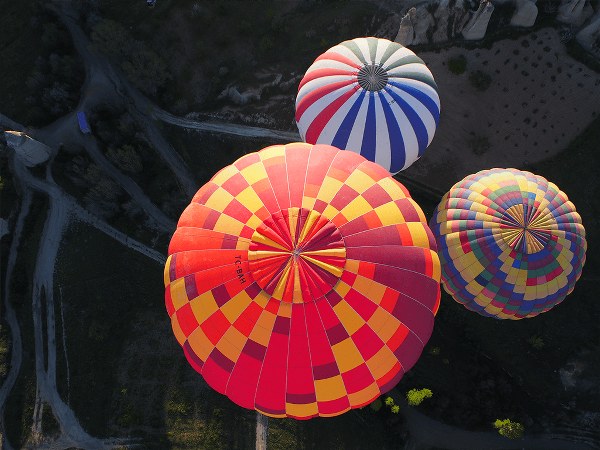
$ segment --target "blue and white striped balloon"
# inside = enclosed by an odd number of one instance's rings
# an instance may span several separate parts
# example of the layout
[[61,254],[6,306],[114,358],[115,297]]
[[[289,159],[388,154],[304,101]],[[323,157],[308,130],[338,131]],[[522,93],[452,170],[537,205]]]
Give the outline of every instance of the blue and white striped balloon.
[[309,143],[329,144],[339,148],[353,151],[395,173],[405,169],[421,157],[425,149],[432,141],[440,117],[440,103],[436,84],[431,73],[422,60],[406,47],[385,39],[367,37],[346,41],[333,47],[317,58],[307,71],[299,86],[296,102],[296,120],[302,139]]

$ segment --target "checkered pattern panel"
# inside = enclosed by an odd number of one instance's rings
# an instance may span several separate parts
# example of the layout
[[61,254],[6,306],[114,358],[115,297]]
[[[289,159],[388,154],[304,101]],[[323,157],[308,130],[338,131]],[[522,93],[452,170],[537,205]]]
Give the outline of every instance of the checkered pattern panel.
[[415,363],[431,334],[439,302],[440,267],[434,239],[421,210],[403,186],[391,178],[386,170],[354,153],[341,151],[331,146],[297,143],[269,147],[245,156],[216,174],[195,196],[182,215],[170,245],[165,271],[165,302],[175,335],[191,365],[203,376],[210,386],[241,406],[257,410],[269,416],[305,419],[317,416],[334,416],[365,405],[392,388]]
[[442,267],[442,280],[446,291],[467,308],[485,316],[501,319],[520,319],[534,316],[547,311],[560,302],[571,292],[580,276],[585,259],[586,246],[585,231],[575,207],[558,187],[538,175],[513,169],[490,169],[470,175],[452,187],[439,204],[431,221],[431,227],[437,240]]

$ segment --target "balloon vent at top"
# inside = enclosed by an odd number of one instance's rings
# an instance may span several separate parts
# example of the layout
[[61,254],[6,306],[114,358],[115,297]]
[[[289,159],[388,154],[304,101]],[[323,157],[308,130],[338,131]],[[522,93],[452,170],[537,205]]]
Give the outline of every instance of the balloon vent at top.
[[422,60],[410,50],[397,43],[384,39],[370,37],[349,40],[333,47],[317,58],[307,71],[299,86],[296,102],[296,120],[302,139],[307,142],[332,145],[339,148],[353,151],[395,173],[405,169],[419,159],[433,138],[440,117],[440,103],[436,85],[433,76]]

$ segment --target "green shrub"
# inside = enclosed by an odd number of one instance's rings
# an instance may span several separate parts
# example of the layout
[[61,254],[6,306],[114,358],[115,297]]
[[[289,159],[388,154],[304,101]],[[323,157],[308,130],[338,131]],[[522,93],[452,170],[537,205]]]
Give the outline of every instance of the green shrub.
[[423,389],[413,389],[409,390],[406,394],[407,401],[410,406],[417,406],[421,404],[425,398],[431,398],[433,394],[430,389],[425,388]]
[[454,74],[459,75],[465,72],[467,63],[466,59],[464,55],[459,55],[448,60],[448,69]]
[[498,430],[499,434],[510,439],[518,439],[523,437],[524,431],[524,426],[518,422],[514,422],[509,419],[498,419],[494,422],[493,426]]
[[469,76],[469,81],[476,89],[480,91],[484,91],[488,89],[491,84],[491,77],[487,74],[479,70],[472,72]]
[[535,336],[531,336],[528,340],[528,342],[535,350],[539,350],[542,349],[545,345],[545,343],[542,337],[538,335],[533,335]]
[[383,405],[383,404],[380,398],[378,398],[369,405],[371,409],[375,412],[378,412],[381,408]]

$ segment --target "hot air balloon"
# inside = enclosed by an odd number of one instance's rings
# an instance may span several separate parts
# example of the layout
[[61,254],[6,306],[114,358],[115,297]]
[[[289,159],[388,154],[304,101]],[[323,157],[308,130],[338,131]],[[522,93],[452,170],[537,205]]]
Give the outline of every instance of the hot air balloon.
[[585,260],[586,243],[584,227],[574,205],[556,185],[537,175],[514,169],[490,169],[471,175],[454,185],[441,201],[432,218],[430,225],[436,237],[442,269],[442,281],[446,291],[467,308],[484,316],[500,319],[519,319],[532,317],[549,310],[564,299],[573,289],[580,276]]
[[382,168],[356,154],[328,146],[296,143],[269,147],[243,157],[216,174],[194,197],[182,214],[171,241],[164,274],[166,308],[171,319],[173,331],[188,361],[210,386],[244,408],[255,409],[268,416],[306,419],[316,416],[334,416],[365,405],[392,388],[415,363],[431,334],[439,302],[439,264],[434,240],[419,206],[412,200],[407,190]]
[[422,60],[410,50],[397,43],[384,39],[369,37],[349,40],[333,47],[317,58],[307,71],[300,83],[296,101],[296,121],[302,138],[305,142],[327,144],[359,153],[366,158],[379,164],[393,174],[407,168],[420,157],[432,140],[440,117],[440,103],[436,84],[431,73]]

